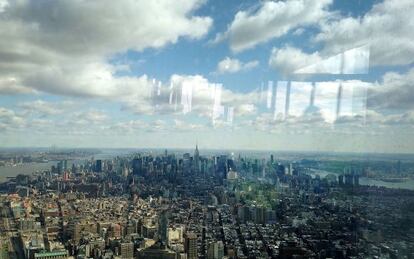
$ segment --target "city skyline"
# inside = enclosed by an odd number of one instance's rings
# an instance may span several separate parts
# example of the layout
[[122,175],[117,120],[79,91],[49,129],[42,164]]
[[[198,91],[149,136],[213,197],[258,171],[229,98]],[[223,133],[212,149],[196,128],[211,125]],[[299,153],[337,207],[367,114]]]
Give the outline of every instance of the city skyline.
[[[137,152],[113,153],[104,159],[97,150],[36,151],[16,152],[1,151],[0,156],[0,168],[6,181],[0,180],[0,231],[5,234],[0,237],[0,257],[5,258],[49,258],[53,259],[98,258],[117,259],[148,258],[195,259],[260,258],[410,258],[413,253],[413,233],[414,161],[400,156],[362,157],[356,160],[344,155],[312,156],[294,154],[282,156],[269,153],[261,157],[250,154],[238,155],[200,152],[197,145],[191,152]],[[23,173],[25,167],[32,169]]]
[[83,1],[22,1],[0,0],[0,146],[5,147],[48,147],[53,145],[72,148],[191,148],[197,143],[201,149],[225,149],[335,152],[414,153],[414,88],[414,39],[410,32],[413,22],[414,3],[407,1],[386,0],[382,1],[295,0],[281,1],[202,1],[198,0],[176,1],[132,1],[96,3]]

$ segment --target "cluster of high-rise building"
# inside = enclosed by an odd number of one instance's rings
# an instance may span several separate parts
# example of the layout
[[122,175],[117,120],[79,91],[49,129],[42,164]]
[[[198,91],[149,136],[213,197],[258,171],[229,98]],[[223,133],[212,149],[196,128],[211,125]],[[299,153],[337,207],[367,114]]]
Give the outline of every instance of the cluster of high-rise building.
[[194,153],[142,153],[108,159],[89,159],[80,163],[71,164],[67,161],[61,160],[49,170],[30,176],[21,176],[1,185],[0,207],[1,211],[0,230],[7,234],[0,238],[0,258],[130,258],[204,258],[208,259],[231,258],[407,258],[414,256],[414,233],[410,219],[413,213],[409,206],[414,201],[413,191],[361,186],[359,182],[359,171],[348,166],[343,173],[323,178],[311,175],[308,166],[298,161],[279,160],[271,154],[270,159],[229,154],[224,156],[214,154],[201,156],[197,146]]

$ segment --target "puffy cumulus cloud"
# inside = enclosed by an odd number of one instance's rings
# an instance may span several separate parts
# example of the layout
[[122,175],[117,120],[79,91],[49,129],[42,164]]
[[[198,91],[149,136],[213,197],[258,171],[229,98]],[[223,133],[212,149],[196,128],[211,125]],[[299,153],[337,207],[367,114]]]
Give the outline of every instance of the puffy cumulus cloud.
[[[314,86],[309,82],[291,81],[289,105],[282,107],[283,116],[277,116],[276,112],[260,113],[253,118],[251,117],[238,123],[240,127],[271,133],[290,132],[298,132],[340,134],[368,134],[372,131],[376,134],[386,135],[391,132],[406,131],[414,128],[414,110],[412,104],[412,89],[413,69],[404,74],[392,73],[385,74],[381,83],[372,83],[355,80],[318,82]],[[342,88],[340,112],[337,115],[338,95],[341,84]],[[283,113],[287,108],[288,114]]]
[[273,47],[269,61],[269,65],[285,75],[293,73],[302,75],[311,74],[367,74],[369,69],[369,45],[365,45],[348,50],[338,54],[321,56],[318,51],[308,54],[299,49],[288,46],[278,49]]
[[228,27],[227,31],[216,36],[215,42],[219,42],[225,39],[229,40],[231,49],[236,52],[242,51],[253,47],[258,44],[266,42],[271,39],[280,37],[297,28],[310,25],[315,24],[331,15],[327,9],[331,4],[333,0],[290,0],[286,1],[262,1],[258,9],[244,10],[237,12],[232,22]]
[[167,122],[163,120],[158,119],[153,121],[152,121],[149,128],[150,131],[155,130],[164,130],[167,126]]
[[77,112],[73,114],[73,117],[76,118],[75,122],[82,124],[96,123],[100,123],[105,121],[109,118],[107,114],[102,111],[94,110],[88,110],[90,111]]
[[256,117],[252,120],[247,120],[241,125],[255,129],[255,130],[273,133],[286,133],[294,131],[303,133],[305,131],[311,131],[315,130],[315,132],[320,131],[324,131],[330,129],[332,125],[326,122],[322,115],[318,113],[304,114],[300,116],[288,116],[284,119],[279,118],[275,119],[273,114],[269,113],[262,113]]
[[108,129],[112,130],[121,134],[130,133],[134,133],[148,127],[148,125],[147,123],[140,120],[128,120],[130,121],[118,122],[114,123],[114,124],[109,126]]
[[258,66],[259,62],[256,60],[251,61],[244,63],[237,59],[233,59],[228,57],[226,57],[218,63],[216,73],[221,74],[230,73],[234,73],[251,69],[257,66]]
[[[31,116],[31,114],[18,115],[21,113],[17,110],[13,110],[2,108],[0,108],[0,129],[9,133],[13,133],[17,130],[26,134],[35,134],[43,136],[50,136],[48,135],[60,136],[64,138],[70,135],[87,135],[91,136],[100,135],[122,134],[129,133],[138,133],[149,129],[150,125],[139,121],[119,121],[114,118],[110,120],[108,114],[102,111],[92,109],[84,111],[71,111],[65,110],[66,116],[52,117],[54,116],[44,117]],[[53,103],[43,104],[44,105],[57,105]],[[20,109],[24,109],[21,105]]]
[[364,135],[377,135],[386,136],[394,132],[403,131],[406,129],[412,129],[414,125],[412,114],[385,115],[374,111],[367,111],[367,117],[356,115],[341,116],[333,123],[327,123],[321,114],[316,113],[310,114],[305,114],[301,116],[290,116],[283,120],[274,120],[272,113],[263,113],[253,119],[244,121],[239,124],[244,130],[264,132],[272,134],[293,135],[306,135],[310,137],[316,134],[325,135],[325,134],[338,137],[338,138],[344,134],[350,136],[363,134]]
[[[211,116],[214,104],[218,100],[220,101],[220,105],[228,107],[233,107],[236,111],[235,115],[245,115],[249,110],[254,113],[255,109],[251,107],[254,106],[257,99],[257,92],[243,93],[238,93],[225,88],[221,85],[212,83],[207,79],[200,75],[190,76],[192,75],[173,75],[171,79],[172,83],[182,89],[184,86],[190,86],[192,95],[192,110],[204,116]],[[245,105],[250,105],[250,109],[242,108]],[[237,113],[237,111],[243,111],[243,113]]]
[[[17,134],[17,131],[23,134],[36,134],[36,136],[47,136],[52,135],[64,138],[74,135],[94,136],[98,135],[107,136],[117,135],[115,136],[136,135],[141,133],[162,132],[178,132],[189,131],[193,132],[207,128],[207,123],[202,124],[196,123],[190,118],[186,118],[182,120],[176,119],[172,120],[164,118],[160,119],[149,118],[140,120],[132,119],[128,120],[120,118],[117,116],[111,116],[107,111],[94,109],[85,109],[75,103],[71,103],[67,101],[55,102],[51,102],[36,100],[36,101],[20,103],[12,109],[0,107],[0,131],[10,134]],[[31,106],[34,112],[26,112]],[[53,112],[54,108],[58,112]]]
[[141,115],[168,114],[178,115],[190,113],[205,117],[212,117],[214,106],[218,104],[224,107],[232,107],[235,111],[234,115],[239,116],[250,115],[256,113],[256,103],[258,99],[258,93],[254,91],[249,93],[240,93],[229,90],[219,84],[214,84],[204,77],[200,75],[181,75],[173,74],[168,83],[152,82],[149,88],[141,90],[146,93],[137,98],[131,98],[127,99],[125,104],[122,109]]
[[19,116],[24,117],[29,122],[34,125],[44,125],[48,122],[56,124],[56,126],[62,126],[67,127],[70,125],[86,125],[84,126],[93,125],[104,124],[108,122],[110,117],[105,110],[100,110],[89,108],[81,102],[70,100],[47,101],[39,99],[37,100],[18,103],[15,107],[15,113]]
[[199,124],[184,120],[175,119],[171,121],[169,120],[164,120],[159,119],[155,120],[146,122],[141,120],[132,120],[123,122],[119,122],[110,125],[104,128],[113,131],[119,134],[136,134],[140,132],[178,132],[189,131],[193,132],[196,130],[201,130],[206,128],[205,125]]
[[257,108],[254,104],[250,103],[251,104],[241,104],[237,106],[236,106],[235,110],[235,114],[240,115],[238,116],[250,115],[255,114],[257,112]]
[[182,110],[184,111],[184,105],[186,105],[190,110],[199,114],[203,116],[209,116],[211,107],[213,103],[213,96],[214,86],[209,83],[208,79],[207,79],[200,75],[179,75],[175,74],[171,76],[170,80],[173,86],[177,89],[178,101],[182,106]]
[[89,97],[98,97],[111,99],[130,98],[138,96],[142,94],[142,89],[146,89],[150,86],[150,82],[146,75],[138,77],[127,76],[117,77],[114,75],[115,71],[115,67],[104,62],[81,63],[74,61],[64,65],[50,66],[43,67],[36,71],[26,75],[23,81],[26,85],[41,91],[59,95]]
[[309,54],[304,52],[300,49],[290,46],[286,46],[282,48],[273,48],[269,60],[269,66],[275,69],[282,74],[286,75],[290,74],[299,69],[308,65],[314,64],[322,60],[318,52],[313,53]]
[[399,113],[385,114],[387,113],[381,113],[374,110],[366,110],[366,116],[357,115],[351,116],[351,115],[339,117],[335,122],[336,129],[343,129],[345,125],[349,129],[353,129],[355,133],[364,129],[368,131],[373,130],[377,132],[382,134],[387,133],[388,130],[395,130],[414,129],[414,111],[407,111]]
[[183,131],[187,131],[202,130],[206,128],[205,125],[194,123],[193,123],[186,121],[175,119],[174,121],[174,125],[173,129],[176,130]]
[[384,121],[385,124],[401,126],[402,125],[409,125],[413,126],[414,129],[414,111],[409,111],[401,114],[395,114],[387,116],[386,117]]
[[111,124],[105,127],[105,130],[119,134],[136,134],[144,132],[165,132],[169,131],[178,132],[189,131],[193,132],[196,130],[201,130],[206,128],[205,125],[195,123],[185,120],[175,119],[171,121],[161,120],[160,119],[147,122],[140,120],[134,120],[118,122]]
[[0,117],[3,118],[9,118],[13,116],[14,116],[14,111],[11,110],[3,107],[0,107]]
[[23,128],[26,124],[26,119],[19,115],[14,111],[13,110],[2,107],[0,107],[0,130],[15,130],[21,128]]
[[115,124],[115,122],[109,119],[108,114],[104,111],[93,109],[86,109],[77,103],[70,101],[55,101],[51,102],[39,100],[28,102],[23,102],[15,105],[13,109],[9,109],[0,107],[0,123],[2,129],[11,132],[17,129],[28,134],[37,133],[44,135],[53,134],[60,134],[63,136],[69,132],[89,132],[94,134],[106,132],[100,130],[105,128],[107,124]]
[[[385,0],[384,2],[374,5],[371,10],[361,17],[356,18],[352,17],[344,17],[337,15],[333,15],[319,22],[320,32],[315,35],[311,40],[317,43],[322,43],[322,48],[320,52],[306,53],[299,49],[288,46],[281,48],[274,48],[271,53],[269,60],[269,65],[284,74],[289,74],[296,71],[301,71],[305,73],[332,73],[330,71],[340,71],[340,53],[348,54],[349,60],[345,60],[345,70],[351,73],[367,73],[369,64],[374,65],[406,65],[414,63],[414,39],[411,32],[411,28],[414,24],[414,19],[412,15],[414,8],[414,4],[410,1]],[[305,67],[305,70],[297,70]]]
[[[82,1],[56,1],[52,2],[23,0],[11,2],[3,11],[2,18],[6,25],[11,25],[17,30],[7,35],[26,41],[21,43],[31,43],[31,46],[55,50],[52,52],[74,55],[105,55],[128,49],[138,50],[139,51],[149,47],[158,48],[177,41],[179,37],[185,37],[197,39],[205,35],[208,31],[212,24],[212,18],[196,16],[191,14],[202,5],[204,1],[196,0],[181,0],[172,2],[165,0],[158,1],[130,0],[119,2],[107,0],[99,2]],[[33,32],[37,34],[18,35],[24,32]]]
[[324,52],[331,53],[339,53],[345,50],[366,44],[371,45],[370,62],[373,65],[404,65],[414,63],[414,34],[411,32],[414,25],[414,5],[412,0],[386,0],[382,2],[374,5],[371,10],[361,17],[343,17],[325,20],[320,23],[320,28],[321,32],[315,36],[314,40],[324,44]]
[[45,116],[56,115],[61,114],[69,110],[73,109],[74,102],[70,101],[53,102],[49,102],[39,99],[38,100],[27,102],[25,102],[18,104],[18,108],[19,107],[23,109],[23,114],[27,115],[32,114],[36,114],[41,116]]
[[384,75],[381,82],[376,84],[375,86],[370,89],[368,101],[368,106],[373,109],[385,111],[403,112],[407,110],[414,110],[414,67],[407,72],[403,73],[389,72]]
[[181,0],[172,2],[167,0],[155,1],[106,1],[102,2],[78,1],[24,1],[11,1],[1,7],[0,18],[0,93],[21,92],[33,89],[54,94],[82,96],[100,96],[109,97],[133,94],[140,90],[141,85],[147,83],[145,76],[138,78],[125,76],[121,77],[114,76],[119,67],[108,64],[107,60],[114,54],[132,50],[140,51],[146,48],[158,48],[177,42],[180,38],[199,39],[207,33],[212,24],[212,18],[193,14],[205,1],[200,0]]

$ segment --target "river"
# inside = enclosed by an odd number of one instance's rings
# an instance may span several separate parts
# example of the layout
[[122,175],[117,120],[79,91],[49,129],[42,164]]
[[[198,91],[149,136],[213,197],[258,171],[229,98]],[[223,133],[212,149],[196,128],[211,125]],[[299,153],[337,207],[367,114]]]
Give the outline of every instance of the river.
[[25,163],[20,165],[12,166],[0,166],[0,182],[3,182],[7,180],[7,177],[14,177],[20,174],[30,175],[35,172],[38,171],[50,170],[52,165],[56,166],[57,162],[58,161],[52,161],[54,162],[38,163],[35,162],[31,163]]
[[[20,174],[30,175],[38,171],[51,170],[51,165],[57,166],[58,161],[48,161],[50,162],[42,163],[36,162],[30,163],[26,163],[14,166],[0,166],[0,182],[7,181],[7,177],[14,177]],[[73,159],[67,159],[67,165],[69,169],[71,168],[73,163],[78,164],[84,164],[88,160],[93,159],[91,158],[98,159],[110,159],[117,156],[124,156],[133,152],[130,150],[104,150],[100,153],[89,156],[81,158]]]
[[[391,188],[398,189],[405,189],[414,190],[414,180],[412,179],[407,180],[403,182],[387,182],[379,180],[372,179],[365,177],[360,177],[359,180],[360,185],[376,186],[381,187]],[[323,178],[330,174],[336,174],[326,171],[313,169],[310,175],[314,177],[314,176],[318,175],[322,178]]]

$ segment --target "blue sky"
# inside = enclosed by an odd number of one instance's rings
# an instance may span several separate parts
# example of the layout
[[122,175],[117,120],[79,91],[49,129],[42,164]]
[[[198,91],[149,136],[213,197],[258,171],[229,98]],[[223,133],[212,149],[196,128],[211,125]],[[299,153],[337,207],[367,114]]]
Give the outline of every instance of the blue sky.
[[[374,152],[413,152],[414,94],[413,83],[414,39],[410,32],[413,22],[414,3],[407,0],[362,1],[358,0],[215,1],[194,0],[149,2],[132,0],[117,2],[0,0],[0,145],[5,146],[125,147],[192,147],[196,141],[204,148],[335,151]],[[347,68],[345,74],[336,73],[340,63]],[[342,91],[341,108],[337,111],[338,91]],[[288,89],[282,81],[286,81],[291,93],[287,98],[281,97]],[[312,90],[315,94],[315,104],[310,103]]]
[[[147,49],[141,52],[131,51],[117,55],[111,62],[132,62],[130,75],[136,75],[145,74],[167,82],[172,74],[201,74],[210,80],[222,83],[228,87],[237,91],[248,92],[257,87],[264,81],[273,80],[278,80],[280,76],[277,70],[268,67],[269,54],[273,47],[282,47],[287,44],[309,51],[321,49],[317,46],[310,46],[309,39],[312,34],[313,28],[309,28],[301,35],[293,35],[289,32],[281,37],[272,39],[252,49],[239,53],[232,52],[228,44],[210,44],[211,39],[218,33],[225,31],[234,18],[235,13],[240,10],[255,8],[260,8],[260,2],[256,1],[209,1],[194,13],[198,15],[213,17],[214,23],[211,29],[202,41],[183,39],[177,44],[167,46],[161,49]],[[218,62],[227,56],[234,57],[242,61],[259,60],[259,66],[251,70],[235,74],[212,74],[216,69]],[[357,17],[362,15],[371,8],[373,4],[381,1],[368,1],[353,0],[349,1],[334,1],[330,9],[349,15]],[[365,80],[374,80],[387,71],[377,70],[365,75],[358,75]]]

